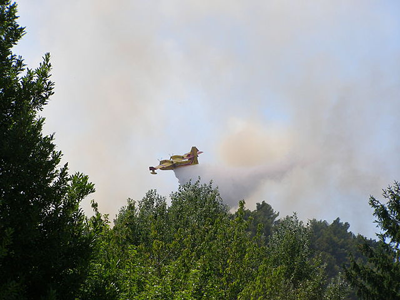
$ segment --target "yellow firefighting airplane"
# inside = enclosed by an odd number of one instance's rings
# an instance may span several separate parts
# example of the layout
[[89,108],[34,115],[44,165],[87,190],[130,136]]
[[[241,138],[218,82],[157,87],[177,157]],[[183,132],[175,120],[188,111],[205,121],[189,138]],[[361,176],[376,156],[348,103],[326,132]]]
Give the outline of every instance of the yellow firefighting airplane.
[[204,152],[198,150],[195,146],[193,146],[190,152],[183,155],[175,155],[171,156],[169,160],[168,159],[164,160],[161,160],[159,165],[155,167],[148,167],[152,174],[157,174],[156,170],[160,169],[161,170],[172,170],[180,167],[198,164],[198,160],[197,158],[199,154],[203,153]]

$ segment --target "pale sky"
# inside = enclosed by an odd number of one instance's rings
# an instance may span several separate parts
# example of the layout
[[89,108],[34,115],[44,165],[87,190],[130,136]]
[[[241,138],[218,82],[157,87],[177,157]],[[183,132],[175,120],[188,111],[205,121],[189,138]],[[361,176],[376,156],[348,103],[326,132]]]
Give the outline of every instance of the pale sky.
[[68,162],[72,173],[78,171],[88,174],[97,191],[81,204],[89,214],[91,198],[97,200],[101,213],[109,213],[112,220],[129,197],[139,201],[150,188],[165,196],[176,190],[179,183],[173,171],[161,171],[156,176],[149,174],[148,167],[173,154],[184,154],[194,145],[205,152],[199,157],[200,165],[176,175],[215,181],[227,203],[234,207],[243,197],[251,210],[256,202],[267,201],[283,217],[296,211],[300,219],[322,219],[331,222],[338,217],[351,224],[350,231],[374,237],[375,227],[368,199],[371,194],[382,200],[381,190],[400,178],[400,2],[363,0],[331,1],[311,0],[215,1],[61,0],[19,0],[19,24],[26,27],[26,35],[15,50],[31,68],[37,67],[46,52],[51,52],[55,92],[44,112],[47,133],[55,133],[55,144],[64,154],[63,162]]

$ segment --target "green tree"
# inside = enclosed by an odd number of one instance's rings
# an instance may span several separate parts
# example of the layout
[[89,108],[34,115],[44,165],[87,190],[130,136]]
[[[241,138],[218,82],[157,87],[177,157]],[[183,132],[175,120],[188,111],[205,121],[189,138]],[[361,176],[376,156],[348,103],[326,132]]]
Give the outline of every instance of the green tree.
[[[141,201],[128,200],[127,205],[121,209],[114,223],[114,227],[104,226],[100,248],[92,264],[90,275],[85,284],[85,299],[280,299],[326,299],[333,300],[346,299],[348,292],[346,283],[340,276],[330,283],[326,280],[325,270],[318,257],[314,255],[310,246],[311,226],[305,225],[294,216],[275,222],[272,228],[272,233],[266,245],[263,222],[259,222],[255,235],[249,230],[254,224],[253,217],[248,215],[242,200],[238,210],[233,215],[223,203],[217,189],[198,181],[180,186],[177,192],[171,193],[171,204],[168,208],[165,198],[150,190]],[[271,218],[265,218],[269,223]]]
[[249,222],[244,219],[244,202],[240,202],[240,209],[232,217],[217,191],[211,184],[202,184],[198,181],[180,186],[178,191],[171,194],[171,205],[167,208],[164,197],[159,196],[155,191],[149,191],[141,201],[128,200],[127,206],[121,209],[113,228],[106,233],[102,249],[97,257],[92,269],[87,294],[98,299],[124,299],[128,298],[141,299],[236,299],[239,294],[255,275],[260,261],[260,256],[265,255],[265,250],[261,246],[261,233],[252,238],[248,230]]
[[395,182],[393,186],[389,186],[383,193],[383,197],[387,200],[387,203],[381,203],[371,195],[369,203],[374,210],[374,215],[377,219],[376,222],[381,231],[378,235],[379,241],[378,245],[374,248],[366,241],[362,247],[362,251],[367,258],[367,262],[359,261],[353,258],[350,267],[346,269],[346,275],[351,284],[357,289],[357,294],[363,299],[400,299],[400,247],[400,187],[398,182]]
[[326,265],[327,263],[326,270],[328,278],[332,279],[342,272],[345,265],[349,265],[350,261],[349,257],[350,253],[358,257],[362,257],[358,250],[357,252],[357,247],[362,239],[358,236],[355,236],[352,232],[348,231],[350,226],[347,222],[344,223],[338,218],[330,224],[325,221],[318,221],[314,219],[310,221],[311,235],[311,241],[310,246],[316,255],[319,255]]
[[43,61],[37,69],[26,69],[22,58],[12,53],[12,49],[24,34],[24,30],[17,22],[17,6],[9,1],[1,0],[0,5],[0,189],[0,298],[11,299],[40,299],[47,298],[74,299],[87,273],[95,237],[79,205],[83,198],[94,191],[94,186],[89,182],[87,177],[79,173],[72,175],[68,174],[67,165],[60,167],[61,152],[55,150],[53,135],[42,135],[43,119],[38,115],[53,93],[53,83],[50,79],[51,64],[49,53],[44,56]]
[[255,280],[251,282],[241,294],[243,299],[302,299],[306,300],[315,299],[323,299],[325,294],[324,283],[325,285],[325,278],[324,269],[320,261],[312,257],[310,246],[310,228],[297,219],[295,215],[279,221],[274,229],[267,246],[267,253],[266,257],[261,263]]
[[121,269],[118,267],[127,260],[126,254],[116,241],[117,241],[109,225],[108,215],[101,215],[97,208],[97,204],[94,204],[95,215],[90,220],[91,231],[96,232],[96,246],[93,252],[93,257],[90,262],[89,273],[82,285],[79,299],[89,299],[108,300],[119,299],[120,291],[119,283],[121,275]]
[[260,223],[261,224],[263,237],[267,238],[271,235],[273,226],[277,217],[279,216],[279,213],[275,212],[269,204],[264,201],[261,203],[256,203],[256,210],[252,211],[248,210],[245,211],[245,219],[251,219],[250,223],[249,228],[253,235],[256,235]]
[[117,217],[114,221],[114,232],[121,237],[119,241],[122,244],[137,245],[144,245],[148,246],[153,242],[154,234],[157,233],[158,237],[165,241],[170,238],[167,220],[167,205],[165,197],[159,196],[155,190],[149,190],[141,201],[135,201],[129,198],[125,207],[121,208]]

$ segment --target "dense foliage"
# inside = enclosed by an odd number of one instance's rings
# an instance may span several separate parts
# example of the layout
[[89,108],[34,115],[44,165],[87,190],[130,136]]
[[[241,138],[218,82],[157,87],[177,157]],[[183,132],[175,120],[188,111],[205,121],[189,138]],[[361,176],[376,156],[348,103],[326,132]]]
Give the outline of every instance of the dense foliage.
[[67,164],[59,168],[61,152],[55,150],[52,135],[42,135],[43,119],[38,114],[53,93],[53,82],[49,81],[51,67],[48,54],[44,55],[43,62],[36,70],[26,69],[22,58],[12,53],[11,49],[24,34],[24,29],[16,23],[16,5],[4,0],[0,2],[0,190],[0,298],[9,299],[38,299],[55,297],[74,300],[87,273],[93,246],[93,232],[89,228],[86,218],[79,207],[80,201],[87,195],[93,192],[94,187],[83,174],[68,175]]
[[[303,224],[295,215],[275,221],[277,215],[264,203],[257,205],[257,209],[253,211],[245,209],[244,202],[240,202],[239,209],[233,215],[223,203],[217,190],[210,185],[203,185],[196,182],[180,186],[177,192],[171,193],[171,205],[167,206],[166,199],[152,190],[140,201],[128,200],[127,206],[122,208],[114,223],[114,227],[104,226],[103,230],[104,242],[91,268],[92,272],[85,284],[87,298],[106,299],[297,299],[347,299],[349,289],[340,273],[332,279],[328,275],[322,257],[323,251],[316,251],[311,243],[316,239],[312,224]],[[258,216],[260,222],[255,222],[252,215]],[[270,233],[266,234],[265,227],[270,227]],[[329,254],[334,257],[334,249]],[[252,231],[255,225],[259,229]],[[265,214],[260,213],[261,207]]]
[[305,224],[294,215],[278,219],[278,215],[267,202],[258,203],[255,210],[246,209],[244,200],[240,202],[238,210],[232,213],[222,200],[218,191],[211,184],[187,183],[170,195],[171,203],[151,189],[140,202],[128,199],[126,206],[122,208],[111,226],[108,218],[98,211],[97,204],[93,202],[94,216],[88,220],[80,208],[81,201],[95,189],[84,174],[69,175],[66,164],[60,167],[62,153],[55,150],[53,135],[43,135],[42,130],[44,119],[38,115],[53,93],[53,83],[50,79],[50,61],[47,53],[37,70],[27,69],[22,58],[12,53],[11,49],[24,34],[24,29],[17,24],[16,5],[4,0],[0,0],[0,255],[0,299],[295,299],[356,299],[355,291],[361,299],[398,299],[400,287],[399,247],[400,241],[400,188],[398,182],[383,192],[388,204],[382,204],[371,196],[370,202],[382,232],[377,243],[349,232],[349,224],[341,222],[339,218],[331,222],[312,220]]
[[388,202],[383,204],[375,198],[371,196],[369,203],[375,210],[374,214],[377,218],[376,222],[381,229],[381,233],[379,236],[379,242],[377,247],[371,247],[370,243],[364,243],[362,247],[362,251],[367,258],[367,262],[361,262],[353,258],[351,265],[345,272],[349,280],[357,289],[357,293],[361,299],[400,299],[400,235],[400,186],[398,182],[395,182],[394,186],[390,186],[383,192],[383,196]]

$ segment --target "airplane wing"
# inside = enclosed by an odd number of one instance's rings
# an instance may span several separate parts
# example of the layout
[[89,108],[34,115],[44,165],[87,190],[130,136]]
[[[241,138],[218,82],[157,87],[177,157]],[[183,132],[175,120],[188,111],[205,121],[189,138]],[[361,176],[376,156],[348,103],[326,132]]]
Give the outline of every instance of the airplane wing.
[[167,169],[173,165],[174,164],[173,161],[169,160],[161,160],[159,165],[155,167],[149,167],[149,169],[151,172],[151,174],[157,174],[155,170],[162,169],[160,170]]

